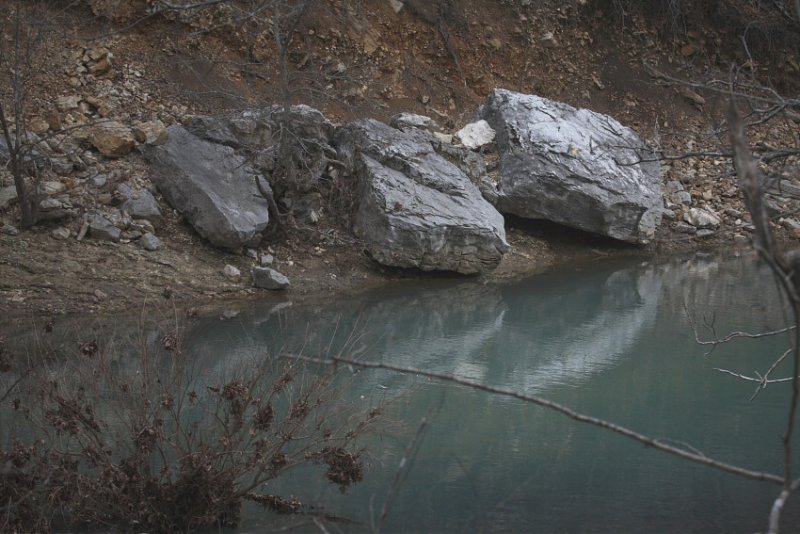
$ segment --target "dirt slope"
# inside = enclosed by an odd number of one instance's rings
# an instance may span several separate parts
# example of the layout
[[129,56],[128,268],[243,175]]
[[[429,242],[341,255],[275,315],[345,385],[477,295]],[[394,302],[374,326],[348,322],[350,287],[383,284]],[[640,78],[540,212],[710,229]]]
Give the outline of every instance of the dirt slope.
[[[612,115],[660,146],[678,151],[717,143],[704,133],[719,120],[720,103],[714,94],[704,94],[704,105],[691,99],[667,78],[694,78],[724,71],[737,47],[730,25],[707,26],[700,31],[686,23],[680,32],[669,32],[642,12],[616,13],[615,2],[474,0],[441,2],[407,1],[397,13],[389,0],[321,0],[300,23],[289,46],[292,100],[317,107],[338,123],[364,116],[386,119],[399,111],[421,112],[452,131],[467,123],[488,92],[497,86],[540,95]],[[144,17],[143,2],[131,2],[124,11],[112,1],[94,0],[62,9],[56,1],[41,15],[60,29],[39,45],[26,114],[45,134],[101,117],[129,124],[158,118],[167,125],[190,116],[271,104],[280,98],[277,53],[267,26],[253,22],[231,25],[225,10],[181,13],[173,16]],[[166,219],[156,231],[164,246],[157,253],[147,253],[134,244],[75,239],[81,228],[81,217],[40,225],[17,235],[0,231],[0,307],[12,317],[69,312],[93,313],[139,306],[144,298],[160,298],[165,293],[188,303],[223,297],[270,297],[249,287],[249,281],[230,282],[221,275],[224,264],[234,264],[247,274],[253,259],[210,248],[162,201]],[[312,228],[297,228],[276,234],[256,251],[273,253],[276,267],[292,278],[294,293],[357,290],[391,278],[417,275],[379,269],[364,256],[343,219],[328,215]],[[512,223],[508,237],[513,247],[494,277],[537,271],[562,262],[639,251],[549,225]],[[78,212],[113,203],[113,185],[125,182],[152,189],[146,166],[137,153],[111,160],[86,147],[85,166],[50,177],[65,185],[69,202]],[[665,180],[682,180],[700,205],[729,191],[731,178],[725,162],[677,162],[664,168]],[[693,241],[675,234],[666,220],[656,251],[696,246]],[[13,0],[1,0],[5,45],[11,44]],[[773,59],[797,76],[796,51],[783,48]],[[0,212],[0,224],[17,225],[18,213],[13,206]],[[791,123],[767,133],[780,140],[794,134]],[[59,97],[78,97],[81,103],[76,110],[59,106]],[[711,243],[729,242],[742,233],[733,232],[712,237]],[[63,226],[71,232],[68,239],[53,238],[53,230]],[[90,180],[98,174],[109,177],[106,184],[95,188]],[[107,58],[112,67],[104,72],[96,65]],[[740,208],[737,191],[726,199]]]

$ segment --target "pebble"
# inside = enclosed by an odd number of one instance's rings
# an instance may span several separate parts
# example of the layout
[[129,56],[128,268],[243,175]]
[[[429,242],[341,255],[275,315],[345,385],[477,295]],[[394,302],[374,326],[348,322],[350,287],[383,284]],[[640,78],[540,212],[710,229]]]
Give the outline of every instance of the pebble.
[[223,268],[223,274],[229,281],[234,282],[239,282],[241,279],[241,273],[239,269],[232,265],[228,264]]
[[148,232],[143,235],[140,240],[142,246],[145,250],[150,251],[158,251],[161,247],[161,242],[158,237],[153,234]]
[[70,231],[67,227],[60,226],[55,228],[51,231],[51,237],[58,240],[64,240],[70,238]]
[[10,224],[3,224],[0,228],[0,233],[11,236],[15,236],[19,234],[19,230],[14,226]]
[[92,177],[91,180],[92,185],[97,188],[100,188],[105,186],[108,180],[107,175],[103,174],[99,174]]

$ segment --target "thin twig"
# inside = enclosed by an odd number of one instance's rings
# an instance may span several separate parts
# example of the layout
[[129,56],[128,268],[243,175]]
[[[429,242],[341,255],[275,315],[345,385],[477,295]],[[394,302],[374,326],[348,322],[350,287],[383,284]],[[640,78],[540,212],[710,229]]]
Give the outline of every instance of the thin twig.
[[723,471],[750,479],[774,483],[780,485],[784,483],[784,478],[774,474],[744,468],[681,449],[611,422],[578,412],[564,405],[544,398],[486,384],[447,374],[377,362],[360,361],[342,357],[334,357],[329,360],[286,354],[284,357],[321,364],[332,365],[342,363],[364,368],[380,369],[432,378],[454,383],[478,390],[524,401],[553,410],[579,422],[597,426],[637,441],[649,447]]

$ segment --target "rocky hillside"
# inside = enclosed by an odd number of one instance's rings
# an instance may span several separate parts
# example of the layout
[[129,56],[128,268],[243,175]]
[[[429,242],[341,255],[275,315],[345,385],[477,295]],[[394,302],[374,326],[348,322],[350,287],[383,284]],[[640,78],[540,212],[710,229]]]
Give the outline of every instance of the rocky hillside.
[[[439,269],[443,265],[426,252],[407,262],[380,261],[381,250],[355,220],[362,193],[335,178],[347,175],[333,131],[354,119],[371,118],[388,123],[397,113],[410,112],[433,120],[439,145],[478,117],[478,106],[498,87],[609,115],[648,141],[662,159],[659,172],[665,211],[647,250],[664,250],[724,243],[747,244],[750,227],[724,148],[724,93],[714,81],[727,78],[732,61],[744,66],[752,79],[792,98],[798,93],[797,21],[781,1],[754,8],[751,2],[654,2],[482,0],[423,1],[419,0],[317,0],[296,20],[280,10],[242,18],[241,1],[208,8],[158,11],[159,2],[100,0],[36,3],[3,0],[3,105],[12,130],[19,123],[35,136],[40,186],[39,223],[22,229],[19,202],[8,165],[0,174],[0,302],[11,314],[89,312],[139,305],[144,298],[162,295],[193,302],[223,296],[265,295],[249,277],[253,265],[287,274],[295,293],[362,288],[395,276],[415,276],[392,266]],[[233,153],[265,176],[292,176],[290,181],[272,180],[266,196],[257,178],[249,195],[265,219],[258,241],[246,239],[232,247],[212,240],[174,200],[182,190],[159,186],[158,160],[146,155],[166,144],[176,128],[209,128],[209,120],[235,121],[243,112],[292,103],[319,109],[331,124],[324,140],[322,181],[302,182],[293,169],[259,166],[265,151],[246,151],[255,144],[212,139],[220,154]],[[495,266],[491,277],[530,272],[573,258],[639,250],[559,226],[521,221],[505,200],[495,204],[506,216],[505,228],[488,225],[485,235],[505,236],[510,250],[495,258],[488,247],[462,265]],[[800,208],[790,157],[775,183],[782,189],[770,198],[777,227],[788,240],[800,236],[800,219],[789,214]],[[787,113],[752,128],[753,144],[775,150],[796,143],[798,114]],[[502,168],[503,148],[497,142],[475,151],[491,170]],[[292,161],[304,161],[313,150],[304,145]],[[486,272],[487,268],[455,267],[456,272]],[[25,74],[24,85],[12,84],[14,72]],[[463,247],[473,247],[474,237],[462,237]],[[231,174],[245,168],[232,160]],[[566,157],[573,158],[573,145],[565,146]],[[740,46],[746,27],[748,48]],[[389,157],[373,151],[370,160]]]

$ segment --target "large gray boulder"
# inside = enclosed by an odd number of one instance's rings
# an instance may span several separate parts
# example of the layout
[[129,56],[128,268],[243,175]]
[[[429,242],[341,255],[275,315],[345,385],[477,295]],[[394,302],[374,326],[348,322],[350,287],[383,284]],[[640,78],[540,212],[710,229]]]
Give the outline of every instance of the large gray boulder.
[[260,195],[255,181],[257,174],[244,157],[236,154],[233,148],[205,140],[194,135],[181,126],[175,125],[168,129],[168,141],[162,146],[142,146],[143,152],[152,165],[155,183],[166,200],[188,220],[198,233],[214,245],[235,251],[245,245],[258,244],[269,221],[268,202]]
[[535,219],[543,219],[628,242],[645,244],[653,237],[662,215],[659,165],[646,142],[633,131],[608,116],[538,97],[496,88],[478,112],[479,118],[485,119],[495,131],[500,160],[496,205],[500,212]]
[[506,242],[503,216],[481,196],[478,189],[458,167],[434,151],[431,134],[413,128],[404,132],[374,120],[364,119],[350,123],[337,132],[335,139],[340,159],[356,178],[358,207],[354,217],[354,233],[364,241],[367,251],[375,260],[383,265],[419,269],[427,271],[442,270],[471,274],[486,272],[496,268],[508,246]]

